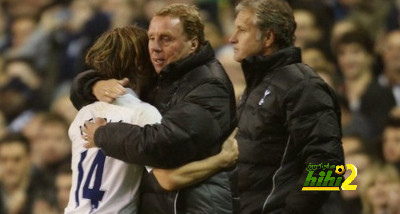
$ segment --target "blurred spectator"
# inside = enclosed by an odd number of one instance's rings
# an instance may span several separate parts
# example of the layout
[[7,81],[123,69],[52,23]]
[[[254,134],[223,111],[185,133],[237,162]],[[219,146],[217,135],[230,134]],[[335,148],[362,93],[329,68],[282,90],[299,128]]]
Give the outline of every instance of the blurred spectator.
[[348,16],[356,21],[358,26],[367,30],[369,35],[376,41],[385,31],[385,20],[387,16],[389,9],[391,6],[391,1],[373,0],[357,0],[359,1],[354,9]]
[[328,57],[324,54],[323,50],[316,45],[308,45],[302,48],[302,59],[303,63],[308,65],[312,68],[313,68],[315,72],[319,74],[319,75],[330,87],[336,91],[337,85],[337,75],[336,75],[333,63],[329,61]]
[[33,180],[31,180],[31,169],[29,142],[21,134],[10,134],[1,139],[0,140],[0,163],[2,170],[0,176],[0,194],[3,198],[0,202],[0,213],[2,208],[4,213],[14,214],[21,213],[27,214],[31,213],[33,200]]
[[72,164],[68,163],[61,166],[60,167],[57,173],[56,177],[55,182],[57,193],[57,201],[58,213],[63,213],[65,208],[67,207],[69,200],[69,196],[72,185],[72,174],[71,165]]
[[146,21],[141,18],[141,11],[140,9],[142,6],[139,1],[129,0],[104,0],[101,4],[100,9],[104,12],[110,17],[111,23],[110,28],[123,27],[128,25],[137,24],[142,27],[147,27]]
[[345,34],[349,32],[357,31],[358,29],[358,28],[355,22],[350,19],[345,19],[335,22],[331,30],[330,41],[330,46],[333,51],[335,46],[336,48],[336,44],[337,40]]
[[34,200],[32,214],[58,214],[57,209],[54,204],[50,204],[46,198],[42,195],[36,195],[35,198],[35,202]]
[[[346,164],[353,164],[357,169],[357,177],[353,180],[352,185],[357,185],[357,189],[353,191],[341,191],[341,195],[343,200],[343,209],[344,213],[361,214],[362,208],[361,193],[361,189],[364,184],[362,179],[364,175],[366,170],[368,169],[372,162],[372,160],[368,154],[362,148],[354,150],[349,153],[349,150],[345,156],[345,160]],[[350,169],[344,174],[344,178],[348,179],[348,176],[352,173]]]
[[52,46],[54,46],[54,40],[53,36],[54,32],[59,31],[65,27],[70,16],[66,6],[60,3],[55,3],[47,6],[43,8],[43,12],[38,16],[39,18],[38,23],[32,32],[28,35],[24,43],[20,47],[13,51],[11,57],[20,57],[29,58],[33,60],[40,73],[46,73],[45,71],[49,69],[48,67],[51,63],[51,59],[56,58],[51,55],[56,55],[55,50],[52,50]]
[[73,105],[70,99],[69,93],[65,93],[57,97],[53,102],[51,106],[50,111],[55,113],[61,116],[65,119],[68,124],[72,123],[78,111],[77,110]]
[[321,68],[323,68],[329,72],[334,73],[334,66],[333,64],[318,45],[314,44],[310,44],[308,45],[303,47],[302,50],[302,62],[308,65],[314,69]]
[[396,30],[388,33],[385,40],[385,44],[383,50],[383,59],[384,69],[382,73],[379,78],[379,83],[382,85],[392,89],[392,91],[396,100],[397,106],[400,106],[400,48],[400,30]]
[[28,139],[30,143],[31,153],[31,160],[34,166],[40,166],[42,157],[41,156],[41,149],[37,142],[38,137],[41,126],[42,121],[45,117],[46,113],[42,112],[39,112],[34,115],[26,124],[22,131],[22,134]]
[[9,80],[15,78],[20,79],[25,85],[29,87],[30,90],[34,91],[38,91],[41,87],[42,83],[41,79],[34,66],[32,61],[30,59],[26,58],[13,58],[6,60],[4,63],[4,73],[5,77]]
[[328,39],[328,37],[327,37],[334,22],[334,17],[333,10],[331,4],[331,0],[292,0],[294,1],[289,1],[289,2],[294,9],[299,9],[303,8],[307,10],[311,10],[315,14],[317,19],[316,21],[317,25],[321,27],[323,30],[324,37],[323,35],[324,40]]
[[396,182],[398,183],[393,183],[389,188],[389,195],[388,210],[388,214],[400,214],[400,182]]
[[400,182],[398,172],[393,166],[389,165],[376,165],[370,166],[369,168],[362,177],[362,184],[360,187],[361,195],[363,206],[363,214],[377,214],[388,213],[389,209],[390,194],[390,189],[393,184],[397,184]]
[[367,34],[362,31],[354,31],[345,34],[339,38],[336,44],[335,51],[339,67],[343,75],[343,81],[342,92],[348,100],[351,111],[355,113],[360,113],[367,121],[372,129],[374,138],[378,139],[389,114],[390,109],[395,106],[395,101],[392,92],[389,90],[380,86],[374,78],[372,68],[374,60],[373,43],[369,38]]
[[10,81],[13,79],[19,79],[28,89],[30,93],[31,98],[30,103],[30,109],[45,109],[48,105],[48,98],[51,94],[47,94],[47,87],[52,84],[48,84],[44,85],[42,77],[34,65],[34,61],[29,58],[17,57],[19,58],[10,58],[4,62],[4,77],[6,81]]
[[57,207],[57,202],[55,180],[59,167],[66,163],[70,162],[71,156],[71,146],[68,135],[68,123],[59,115],[52,113],[47,113],[41,121],[38,135],[34,143],[36,148],[35,150],[40,153],[40,159],[35,167],[36,172],[38,176],[36,184],[42,191],[37,195],[38,199],[34,202],[35,209],[45,209],[51,211]]
[[[371,140],[372,136],[372,129],[366,118],[361,114],[358,112],[351,112],[349,104],[347,98],[344,96],[340,95],[339,94],[338,99],[341,109],[341,116],[342,132],[343,136],[360,136],[361,140],[362,139],[368,140],[367,139]],[[365,148],[366,147],[371,147],[369,142],[366,142]]]
[[32,117],[34,113],[30,105],[33,98],[33,93],[28,86],[27,86],[18,78],[10,79],[8,83],[0,88],[0,110],[4,115],[5,120],[7,125],[7,129],[11,132],[17,132],[21,131],[26,124]]
[[53,113],[47,113],[42,120],[40,124],[40,127],[37,139],[37,143],[40,150],[42,161],[39,169],[53,176],[56,174],[58,166],[59,166],[67,160],[69,160],[71,151],[71,147],[68,135],[68,131],[69,125],[64,118],[57,114]]
[[39,131],[41,128],[40,126],[45,114],[44,112],[38,112],[30,119],[24,127],[22,131],[22,134],[31,142],[35,140],[37,138]]
[[65,81],[70,81],[77,73],[86,69],[86,66],[84,62],[84,56],[87,49],[91,46],[95,39],[108,29],[110,25],[110,19],[105,13],[101,12],[95,8],[91,1],[81,0],[73,0],[69,6],[69,10],[70,12],[68,22],[63,30],[56,32],[59,44],[62,48],[62,52],[60,57],[59,68],[58,82],[61,83]]
[[297,26],[295,33],[296,40],[295,41],[295,46],[302,48],[309,44],[322,42],[321,41],[321,40],[323,36],[323,31],[317,24],[317,18],[313,11],[305,9],[294,9],[294,15]]
[[34,17],[30,16],[20,16],[22,17],[17,17],[12,21],[11,26],[11,45],[6,53],[8,55],[12,57],[19,48],[21,48],[31,35],[35,29],[37,24],[37,23]]
[[400,173],[400,118],[390,118],[383,131],[383,140],[382,138],[383,146],[383,154],[384,160],[388,163],[392,164],[397,167],[397,168]]

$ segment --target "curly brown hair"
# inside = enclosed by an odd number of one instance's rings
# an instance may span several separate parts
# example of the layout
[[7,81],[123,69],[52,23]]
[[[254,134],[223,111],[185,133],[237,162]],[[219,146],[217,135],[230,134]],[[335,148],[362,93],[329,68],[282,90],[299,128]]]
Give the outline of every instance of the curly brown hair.
[[150,60],[148,48],[148,40],[147,31],[141,28],[133,26],[125,26],[127,27],[117,28],[106,32],[97,39],[93,46],[89,49],[85,59],[86,64],[98,71],[106,78],[108,79],[112,78],[117,79],[129,78],[131,85],[130,85],[132,89],[142,91],[141,89],[147,86],[156,74]]

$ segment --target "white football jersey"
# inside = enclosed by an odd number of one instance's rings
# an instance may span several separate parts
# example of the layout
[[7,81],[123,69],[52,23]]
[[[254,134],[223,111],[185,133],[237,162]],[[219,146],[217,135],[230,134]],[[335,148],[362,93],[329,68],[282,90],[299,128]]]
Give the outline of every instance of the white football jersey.
[[72,161],[71,166],[73,174],[73,180],[68,205],[65,209],[65,213],[77,213],[81,214],[88,213],[126,213],[133,214],[137,213],[137,208],[139,197],[139,188],[143,166],[134,164],[129,164],[113,158],[105,156],[101,149],[97,148],[87,149],[83,146],[85,142],[82,138],[81,128],[86,120],[91,120],[95,117],[105,118],[107,122],[122,122],[134,124],[141,126],[148,124],[160,123],[161,116],[157,109],[149,104],[140,101],[132,90],[129,88],[127,93],[119,98],[112,104],[101,102],[96,102],[82,108],[78,113],[75,119],[70,126],[69,130],[69,134],[72,144]]

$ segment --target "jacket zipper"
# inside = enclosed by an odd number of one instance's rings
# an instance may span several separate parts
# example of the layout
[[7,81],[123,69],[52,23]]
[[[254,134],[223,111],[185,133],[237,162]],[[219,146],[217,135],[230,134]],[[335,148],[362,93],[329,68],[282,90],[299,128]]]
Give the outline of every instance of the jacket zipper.
[[178,189],[174,200],[174,214],[178,214],[177,211],[177,201],[179,193],[179,191]]
[[276,172],[274,174],[272,179],[273,183],[273,187],[271,192],[270,193],[267,197],[263,205],[263,207],[261,213],[262,214],[264,213],[265,209],[269,199],[272,195],[275,189],[275,179],[277,175],[282,168],[283,164],[283,161],[285,158],[287,151],[288,148],[290,143],[290,135],[289,135],[286,146],[285,151],[282,158],[280,166]]

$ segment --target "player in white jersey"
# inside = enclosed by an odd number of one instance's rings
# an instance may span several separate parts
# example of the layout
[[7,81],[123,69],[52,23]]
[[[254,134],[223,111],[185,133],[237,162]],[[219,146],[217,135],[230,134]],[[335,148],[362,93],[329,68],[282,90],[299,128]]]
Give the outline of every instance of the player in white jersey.
[[[136,90],[126,89],[126,94],[118,98],[111,104],[99,101],[83,107],[78,113],[69,130],[69,135],[72,142],[72,161],[73,181],[68,205],[65,209],[65,213],[125,213],[136,214],[139,197],[139,188],[143,165],[129,164],[113,158],[105,156],[101,149],[95,148],[85,149],[85,139],[82,139],[82,127],[87,120],[92,120],[97,117],[104,118],[106,122],[119,122],[135,124],[141,126],[160,122],[161,116],[157,109],[149,104],[142,102],[136,92],[140,92],[146,85],[147,80],[151,79],[152,71],[147,49],[147,31],[134,27],[124,27],[115,29],[104,34],[100,37],[89,51],[86,57],[86,63],[103,73],[105,78],[113,78],[120,79],[127,77],[132,80],[130,86]],[[236,160],[237,156],[237,148],[235,154],[228,145],[227,151],[223,151],[219,154],[201,161],[194,162],[173,170],[153,170],[161,186],[172,185],[178,188],[199,182]]]
[[105,156],[101,150],[97,148],[89,149],[84,148],[85,141],[81,137],[81,127],[86,120],[91,120],[94,116],[103,118],[108,122],[122,122],[136,124],[140,126],[160,122],[161,116],[156,108],[146,103],[140,101],[133,90],[128,89],[128,93],[118,98],[114,104],[110,104],[103,102],[96,102],[86,106],[79,111],[69,130],[69,135],[72,142],[72,159],[73,181],[71,190],[69,203],[65,211],[67,213],[85,213],[89,212],[98,213],[136,213],[137,201],[139,197],[138,190],[142,173],[143,166],[134,164],[128,164],[119,160]]

